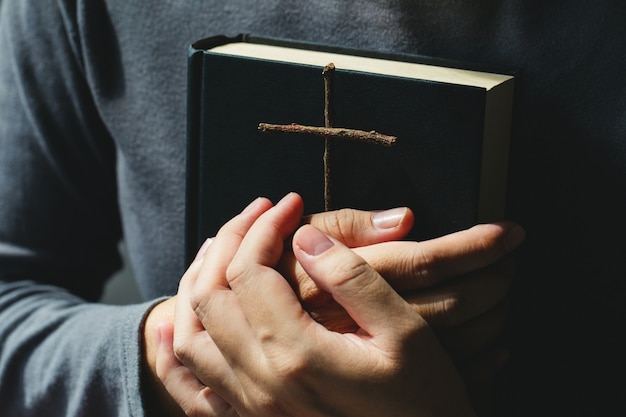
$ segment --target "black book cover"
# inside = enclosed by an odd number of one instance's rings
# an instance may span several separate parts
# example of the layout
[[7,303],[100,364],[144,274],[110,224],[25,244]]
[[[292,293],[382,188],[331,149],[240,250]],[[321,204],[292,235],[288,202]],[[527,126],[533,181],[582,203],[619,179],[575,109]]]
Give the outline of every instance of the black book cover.
[[[499,220],[503,216],[513,89],[512,80],[488,91],[480,87],[346,70],[337,65],[334,77],[334,126],[378,132],[398,137],[393,148],[335,138],[332,169],[332,208],[353,208],[375,210],[407,205],[414,211],[416,220],[410,239],[423,240],[465,228],[483,221]],[[326,62],[315,65],[287,63],[264,59],[231,56],[210,51],[214,46],[235,42],[285,44],[298,48],[337,52],[410,62],[427,63],[452,67],[466,65],[421,57],[381,54],[244,36],[229,38],[219,36],[199,41],[190,47],[188,96],[187,261],[191,260],[201,243],[258,196],[264,196],[276,201],[292,190],[303,196],[307,214],[324,210],[323,167],[324,138],[314,136],[258,131],[259,123],[324,126],[324,86],[321,72]]]

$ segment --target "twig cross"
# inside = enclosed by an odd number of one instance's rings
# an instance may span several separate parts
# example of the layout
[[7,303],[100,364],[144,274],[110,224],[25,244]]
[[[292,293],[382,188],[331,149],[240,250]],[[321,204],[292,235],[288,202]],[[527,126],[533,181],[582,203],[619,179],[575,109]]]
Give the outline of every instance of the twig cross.
[[354,129],[342,128],[337,128],[333,127],[334,121],[334,77],[335,67],[333,63],[330,63],[324,67],[322,72],[324,83],[324,127],[312,126],[307,126],[294,123],[286,125],[259,123],[258,129],[263,132],[276,132],[306,134],[324,137],[324,154],[323,158],[324,166],[324,209],[327,211],[331,209],[332,204],[331,161],[333,150],[333,143],[335,138],[341,138],[385,146],[392,146],[396,143],[397,137],[381,134],[375,131],[366,131]]

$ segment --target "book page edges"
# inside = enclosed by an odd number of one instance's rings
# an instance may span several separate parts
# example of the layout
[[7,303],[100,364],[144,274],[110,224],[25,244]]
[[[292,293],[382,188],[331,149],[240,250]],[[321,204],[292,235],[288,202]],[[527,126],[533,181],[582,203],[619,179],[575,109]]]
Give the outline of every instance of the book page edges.
[[508,163],[509,157],[510,138],[512,125],[512,114],[514,87],[514,80],[511,79],[487,92],[485,112],[485,128],[483,140],[480,188],[478,222],[489,222],[503,220],[505,213]]
[[509,75],[499,74],[408,62],[387,60],[360,56],[318,51],[244,42],[235,42],[218,46],[210,49],[211,53],[228,55],[323,67],[331,62],[339,69],[356,71],[407,78],[428,80],[429,81],[471,86],[490,90],[513,77]]

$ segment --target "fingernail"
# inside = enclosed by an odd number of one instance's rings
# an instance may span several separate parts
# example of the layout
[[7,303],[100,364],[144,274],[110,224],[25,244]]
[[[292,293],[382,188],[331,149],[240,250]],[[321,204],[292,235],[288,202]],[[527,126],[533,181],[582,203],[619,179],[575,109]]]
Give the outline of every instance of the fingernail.
[[311,256],[318,256],[334,246],[334,242],[329,239],[326,235],[314,227],[310,226],[306,228],[306,232],[301,232],[298,236],[297,246],[304,252]]
[[194,260],[195,261],[197,261],[203,258],[213,240],[212,238],[207,238],[200,248]]
[[244,214],[250,211],[251,211],[259,204],[262,199],[262,197],[258,197],[250,203],[241,213],[242,214]]
[[375,227],[381,229],[388,229],[397,227],[405,216],[407,211],[407,207],[400,207],[378,212],[373,215],[372,222]]
[[504,239],[507,251],[510,251],[514,249],[518,246],[525,240],[526,234],[524,229],[518,225],[514,225],[506,234]]
[[296,193],[293,192],[291,192],[287,194],[275,205],[278,206],[279,206],[283,204],[287,201]]

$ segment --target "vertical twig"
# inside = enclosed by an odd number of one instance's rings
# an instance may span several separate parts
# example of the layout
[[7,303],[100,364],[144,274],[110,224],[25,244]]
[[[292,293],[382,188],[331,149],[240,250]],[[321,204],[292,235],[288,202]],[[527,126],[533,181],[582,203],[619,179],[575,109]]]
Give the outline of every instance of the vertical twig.
[[[330,63],[325,66],[322,72],[324,83],[324,120],[326,128],[332,128],[334,121],[333,85],[334,81],[334,73],[335,67],[333,63]],[[323,158],[324,166],[324,208],[326,212],[331,209],[332,200],[331,196],[332,190],[331,175],[333,147],[333,138],[329,136],[324,136],[324,154]]]

